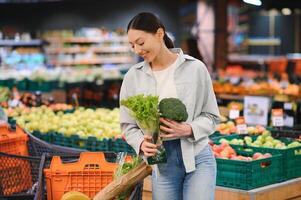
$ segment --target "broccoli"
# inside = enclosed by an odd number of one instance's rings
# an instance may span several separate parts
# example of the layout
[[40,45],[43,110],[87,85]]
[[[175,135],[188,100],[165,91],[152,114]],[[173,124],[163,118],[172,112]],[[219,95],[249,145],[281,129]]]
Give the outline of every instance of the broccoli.
[[165,98],[161,100],[159,104],[159,112],[160,110],[161,117],[173,120],[180,122],[186,121],[188,117],[188,114],[186,110],[186,106],[178,99],[176,98]]

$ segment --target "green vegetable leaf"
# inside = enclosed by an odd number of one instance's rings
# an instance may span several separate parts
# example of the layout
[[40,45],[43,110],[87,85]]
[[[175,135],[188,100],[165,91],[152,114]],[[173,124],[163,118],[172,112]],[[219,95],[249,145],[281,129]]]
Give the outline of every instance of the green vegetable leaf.
[[153,133],[158,132],[159,124],[159,119],[160,115],[158,111],[158,106],[159,100],[158,96],[139,94],[141,95],[132,96],[127,99],[125,99],[121,100],[121,105],[125,106],[129,109],[131,110],[131,116],[135,118],[142,129],[150,131]]

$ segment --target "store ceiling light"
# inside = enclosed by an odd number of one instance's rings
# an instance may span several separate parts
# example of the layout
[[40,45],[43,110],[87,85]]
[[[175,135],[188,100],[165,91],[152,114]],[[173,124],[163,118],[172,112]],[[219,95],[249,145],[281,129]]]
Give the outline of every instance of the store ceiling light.
[[291,9],[287,8],[283,8],[281,11],[283,15],[291,15],[292,12]]
[[262,4],[261,0],[243,0],[243,2],[254,5],[259,6],[263,5]]
[[280,12],[276,9],[273,9],[269,10],[269,15],[271,16],[275,16],[280,15]]

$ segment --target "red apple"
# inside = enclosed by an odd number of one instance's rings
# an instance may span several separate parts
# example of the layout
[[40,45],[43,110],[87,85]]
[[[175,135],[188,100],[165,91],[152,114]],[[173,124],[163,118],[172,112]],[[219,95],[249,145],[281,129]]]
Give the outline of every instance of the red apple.
[[219,153],[224,149],[219,145],[213,145],[212,150],[215,152]]
[[264,156],[260,153],[258,152],[252,155],[254,156],[252,158],[255,160],[259,159],[259,158]]
[[262,156],[266,158],[272,157],[272,155],[270,153],[266,153]]

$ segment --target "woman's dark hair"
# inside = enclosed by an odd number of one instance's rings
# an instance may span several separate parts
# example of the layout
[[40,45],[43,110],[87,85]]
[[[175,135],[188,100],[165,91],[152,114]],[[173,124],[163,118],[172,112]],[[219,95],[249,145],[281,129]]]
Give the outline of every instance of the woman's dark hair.
[[139,30],[144,31],[149,33],[153,33],[155,34],[159,28],[162,28],[164,32],[164,41],[167,48],[174,48],[174,45],[172,41],[167,35],[165,29],[165,27],[160,20],[160,19],[153,14],[148,12],[144,12],[137,14],[129,23],[127,27],[127,32],[131,29]]

